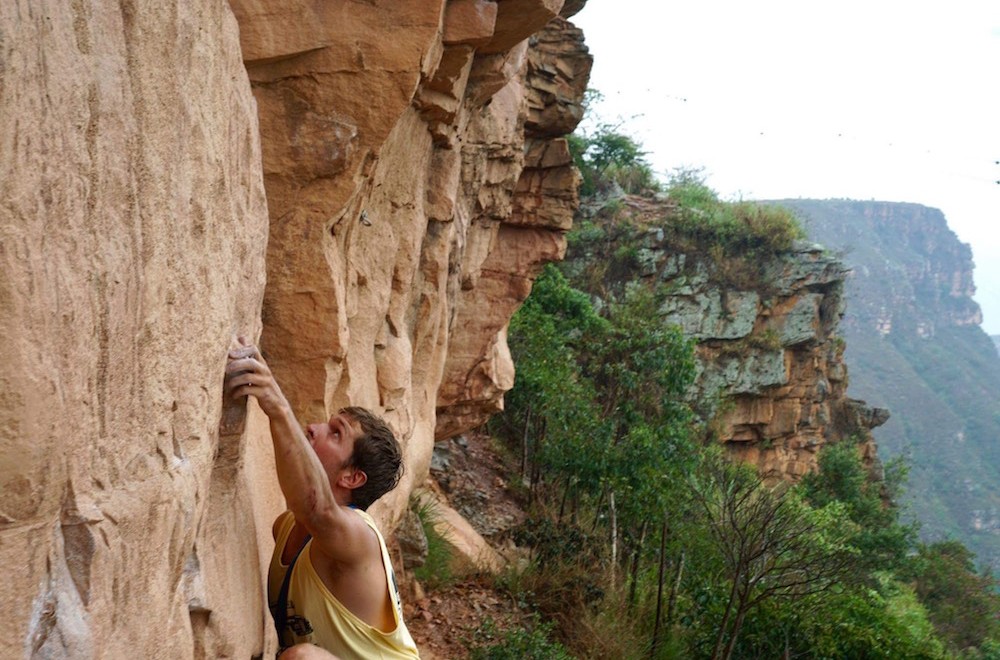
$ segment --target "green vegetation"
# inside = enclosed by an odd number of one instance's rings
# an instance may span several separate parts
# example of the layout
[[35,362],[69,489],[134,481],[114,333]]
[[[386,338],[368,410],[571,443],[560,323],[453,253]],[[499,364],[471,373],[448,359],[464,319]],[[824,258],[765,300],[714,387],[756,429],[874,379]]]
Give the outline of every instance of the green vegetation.
[[1000,359],[986,333],[972,321],[977,313],[969,295],[973,263],[969,251],[950,230],[942,212],[914,204],[831,200],[783,200],[781,205],[794,207],[807,224],[812,239],[843,253],[843,259],[855,274],[845,282],[846,313],[843,327],[852,396],[892,411],[892,418],[874,432],[883,456],[905,456],[910,463],[907,509],[921,523],[921,535],[927,541],[956,538],[976,553],[978,562],[1000,571],[1000,537],[996,511],[1000,511],[1000,399]]
[[529,629],[519,628],[500,633],[492,620],[488,619],[474,632],[473,647],[470,656],[470,660],[572,660],[572,656],[560,644],[550,641],[548,637],[552,628],[552,624],[539,624],[536,617],[535,625]]
[[951,540],[921,546],[917,554],[906,566],[905,573],[913,583],[916,596],[927,605],[931,621],[943,640],[954,649],[980,648],[992,640],[994,649],[1000,637],[1000,595],[996,592],[997,582],[990,574],[977,574],[973,554],[958,541]]
[[[569,260],[587,262],[579,266],[587,273],[586,289],[606,292],[633,278],[641,266],[643,249],[649,246],[650,232],[660,232],[664,247],[712,263],[710,271],[714,280],[724,286],[740,289],[761,286],[767,279],[765,271],[780,255],[790,253],[796,240],[805,236],[795,214],[783,207],[741,201],[731,202],[720,199],[717,193],[706,185],[699,170],[679,170],[673,174],[657,196],[657,204],[636,211],[637,205],[609,192],[611,184],[601,184],[594,188],[584,206],[586,214],[569,234]],[[592,169],[594,180],[600,182],[600,170]]]
[[638,142],[620,130],[619,126],[600,122],[591,133],[580,132],[572,134],[568,139],[574,161],[582,176],[580,194],[585,197],[600,193],[605,193],[615,186],[627,193],[635,194],[656,192],[660,189],[660,185]]
[[896,500],[906,475],[905,466],[898,461],[890,464],[885,472],[885,478],[878,482],[872,481],[860,462],[856,444],[845,442],[825,448],[819,459],[820,472],[804,476],[800,485],[808,501],[815,506],[825,506],[835,502],[843,503],[845,516],[857,525],[857,530],[850,542],[862,553],[857,561],[873,572],[899,569],[908,553],[914,546],[918,529],[912,524],[902,524]]
[[423,565],[414,568],[413,573],[415,578],[430,589],[442,588],[453,583],[456,579],[451,567],[452,555],[451,546],[437,529],[435,524],[439,517],[431,500],[412,499],[410,503],[411,510],[418,516],[427,541],[427,554]]
[[820,471],[795,486],[766,484],[749,467],[727,463],[719,452],[692,441],[701,434],[682,398],[693,377],[692,346],[678,331],[656,322],[657,295],[639,286],[625,286],[619,297],[603,300],[599,314],[586,294],[578,290],[552,265],[539,276],[532,294],[511,322],[509,341],[518,371],[505,413],[490,424],[511,450],[526,487],[530,519],[514,533],[514,541],[531,550],[530,566],[503,579],[513,598],[546,624],[502,636],[491,632],[476,657],[707,658],[797,657],[810,658],[987,658],[1000,647],[1000,606],[993,577],[976,572],[970,553],[961,546],[920,546],[912,525],[903,524],[893,500],[906,473],[890,465],[885,479],[873,481],[852,442],[829,446],[819,456]]
[[[819,470],[796,485],[766,483],[750,467],[728,463],[717,446],[702,446],[696,439],[710,437],[712,419],[700,428],[684,399],[694,377],[693,343],[658,320],[664,286],[660,277],[639,279],[652,245],[687,255],[671,264],[679,279],[694,277],[705,260],[715,281],[749,286],[804,233],[791,211],[719,199],[697,171],[678,171],[665,186],[656,185],[639,143],[607,124],[572,140],[573,153],[584,175],[585,215],[569,238],[573,259],[560,270],[548,265],[509,327],[509,342],[518,373],[503,414],[491,420],[491,429],[516,458],[530,519],[512,534],[517,545],[530,548],[530,564],[501,580],[516,602],[544,623],[504,636],[485,630],[490,657],[679,658],[997,658],[1000,651],[1000,598],[994,577],[977,572],[972,554],[958,542],[920,545],[914,525],[903,523],[896,501],[907,472],[896,463],[879,472],[863,462],[853,441],[824,447],[818,458]],[[781,337],[772,329],[744,339],[739,350],[780,348]],[[621,195],[617,188],[642,195],[657,191],[656,202]]]
[[726,255],[744,255],[765,256],[788,251],[795,240],[806,237],[793,212],[781,206],[765,205],[747,201],[727,202],[720,200],[716,192],[707,186],[700,170],[680,170],[675,172],[667,186],[668,199],[678,206],[672,225],[677,233],[698,244],[720,247]]

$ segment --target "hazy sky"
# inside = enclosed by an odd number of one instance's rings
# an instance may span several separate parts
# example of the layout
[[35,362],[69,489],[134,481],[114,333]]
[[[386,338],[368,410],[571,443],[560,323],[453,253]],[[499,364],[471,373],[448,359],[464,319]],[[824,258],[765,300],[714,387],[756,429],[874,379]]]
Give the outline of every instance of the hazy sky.
[[941,209],[960,240],[973,246],[977,300],[984,310],[984,330],[1000,335],[1000,184],[1000,43],[1000,0],[881,0],[825,2],[760,0],[591,0],[572,21],[583,29],[595,62],[590,85],[606,97],[594,108],[604,120],[625,119],[624,129],[642,142],[655,169],[665,174],[677,167],[704,167],[710,186],[727,198],[830,198],[914,202]]

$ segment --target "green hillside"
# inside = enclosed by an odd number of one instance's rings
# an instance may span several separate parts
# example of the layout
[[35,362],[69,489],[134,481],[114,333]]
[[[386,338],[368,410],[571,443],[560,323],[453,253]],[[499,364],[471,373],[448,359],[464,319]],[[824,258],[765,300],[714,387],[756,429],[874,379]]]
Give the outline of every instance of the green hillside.
[[797,210],[811,238],[840,253],[854,271],[846,286],[847,307],[842,327],[846,341],[851,395],[892,411],[890,422],[875,431],[883,458],[904,455],[911,465],[907,500],[926,538],[957,537],[993,566],[1000,566],[1000,355],[980,325],[980,312],[973,298],[971,250],[957,239],[938,210],[912,204],[826,200],[787,200],[780,202]]

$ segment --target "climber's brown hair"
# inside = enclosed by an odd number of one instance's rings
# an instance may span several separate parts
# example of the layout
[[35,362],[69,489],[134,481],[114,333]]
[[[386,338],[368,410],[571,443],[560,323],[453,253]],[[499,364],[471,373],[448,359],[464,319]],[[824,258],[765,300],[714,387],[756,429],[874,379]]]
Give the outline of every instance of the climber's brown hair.
[[351,491],[352,504],[363,511],[383,495],[396,487],[403,473],[402,453],[400,445],[388,424],[382,419],[365,408],[352,406],[341,409],[339,412],[346,415],[359,425],[362,432],[354,439],[354,447],[349,466],[357,468],[365,473],[367,479],[363,485]]

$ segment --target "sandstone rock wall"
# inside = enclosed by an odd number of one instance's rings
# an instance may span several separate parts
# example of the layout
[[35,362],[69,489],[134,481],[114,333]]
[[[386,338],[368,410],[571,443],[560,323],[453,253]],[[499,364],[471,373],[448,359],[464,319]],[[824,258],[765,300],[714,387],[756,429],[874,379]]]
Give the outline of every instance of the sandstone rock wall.
[[578,31],[558,15],[562,0],[394,2],[307,5],[316,31],[308,37],[286,34],[288,21],[249,2],[232,2],[243,31],[243,50],[260,112],[265,177],[271,222],[263,337],[265,352],[300,418],[320,418],[345,405],[364,405],[384,414],[404,440],[407,466],[403,487],[379,504],[377,514],[388,520],[401,512],[408,492],[425,478],[435,437],[447,437],[478,425],[501,406],[502,394],[513,385],[513,368],[505,343],[504,328],[543,263],[561,257],[575,205],[576,176],[564,138],[577,124],[591,61]]
[[260,562],[269,541],[268,516],[277,504],[265,438],[219,433],[222,367],[233,332],[259,333],[268,227],[254,104],[239,53],[237,24],[225,4],[181,2],[64,3],[33,0],[0,4],[0,400],[0,564],[5,568],[0,613],[8,631],[0,640],[1,657],[248,657],[263,651],[264,637]]
[[575,203],[575,180],[563,135],[576,124],[590,63],[579,32],[558,15],[563,0],[387,0],[345,3],[187,0],[56,3],[48,0],[13,0],[0,4],[0,359],[0,557],[8,571],[0,611],[9,628],[0,645],[2,657],[258,657],[274,652],[262,588],[262,570],[270,550],[269,524],[280,507],[265,421],[255,407],[222,406],[221,385],[225,353],[235,333],[257,337],[300,418],[319,418],[344,405],[365,405],[384,413],[406,444],[406,483],[376,513],[390,523],[427,471],[433,440],[478,425],[497,407],[513,376],[503,330],[542,262],[560,257]]

